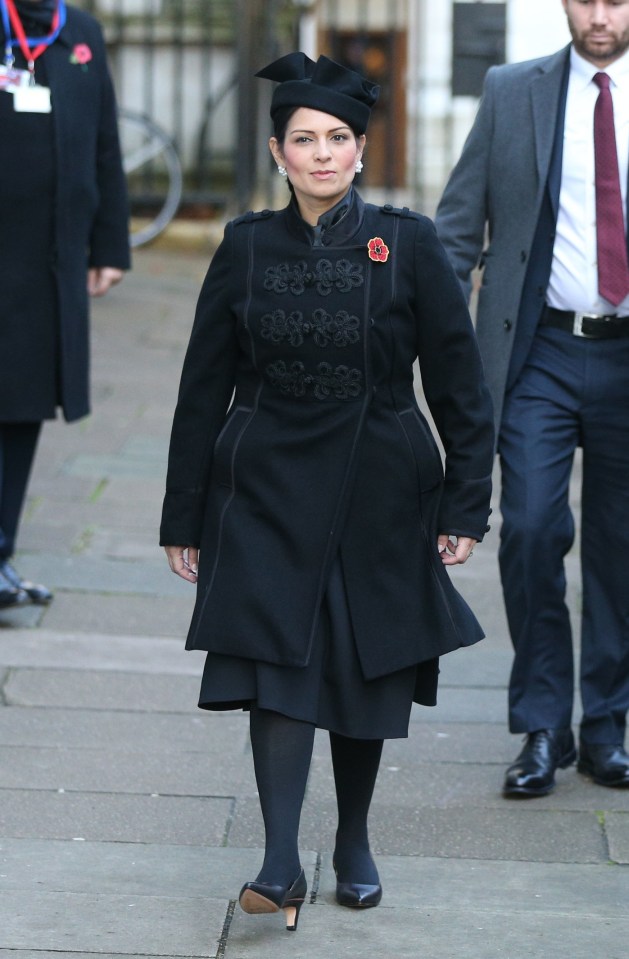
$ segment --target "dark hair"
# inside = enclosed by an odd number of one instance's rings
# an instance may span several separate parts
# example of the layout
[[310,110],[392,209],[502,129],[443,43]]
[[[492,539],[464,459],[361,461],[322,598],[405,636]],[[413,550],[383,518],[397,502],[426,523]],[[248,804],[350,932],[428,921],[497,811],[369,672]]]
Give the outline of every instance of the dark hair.
[[[273,135],[281,146],[284,142],[289,122],[300,107],[296,106],[285,106],[277,109],[274,114],[273,121]],[[353,125],[344,121],[351,130],[357,139],[366,132],[358,129]]]

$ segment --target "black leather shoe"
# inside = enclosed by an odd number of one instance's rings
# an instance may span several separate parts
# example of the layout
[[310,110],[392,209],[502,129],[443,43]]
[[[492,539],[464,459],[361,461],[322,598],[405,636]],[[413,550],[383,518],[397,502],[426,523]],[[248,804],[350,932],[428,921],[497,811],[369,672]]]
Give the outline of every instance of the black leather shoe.
[[534,797],[546,795],[555,787],[554,773],[557,768],[566,768],[574,762],[577,756],[572,732],[569,728],[540,730],[528,734],[526,744],[514,762],[507,770],[503,791],[504,797]]
[[579,772],[588,776],[596,783],[604,786],[622,788],[629,788],[629,756],[622,745],[608,744],[591,744],[580,742],[578,768]]
[[28,597],[25,591],[15,587],[2,573],[0,568],[0,609],[7,609],[23,605],[28,602]]
[[307,892],[307,884],[303,868],[299,875],[290,887],[256,881],[244,883],[239,895],[239,903],[244,912],[251,914],[263,914],[284,911],[286,920],[286,930],[291,931],[296,931],[299,917],[299,913]]
[[36,584],[28,580],[24,580],[17,572],[8,561],[4,561],[0,566],[0,573],[9,584],[16,589],[25,593],[32,603],[39,605],[47,605],[53,600],[53,595],[49,589],[41,584]]
[[375,907],[379,904],[382,898],[383,891],[380,883],[372,884],[345,882],[339,881],[337,869],[335,861],[333,859],[333,868],[337,878],[336,887],[336,900],[339,905],[352,908],[361,909]]
[[368,884],[346,883],[337,881],[336,886],[336,900],[339,905],[357,909],[374,907],[378,905],[382,898],[382,886],[379,884]]

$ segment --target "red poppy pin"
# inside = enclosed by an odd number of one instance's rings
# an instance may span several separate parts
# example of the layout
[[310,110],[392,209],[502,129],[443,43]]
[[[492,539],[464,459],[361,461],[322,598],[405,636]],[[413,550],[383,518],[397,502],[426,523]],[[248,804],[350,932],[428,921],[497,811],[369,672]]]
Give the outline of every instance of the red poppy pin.
[[85,70],[87,64],[92,60],[93,56],[91,49],[87,44],[82,43],[75,46],[70,57],[70,62],[74,64],[80,64]]
[[381,262],[386,262],[389,256],[389,249],[381,237],[374,237],[368,241],[368,256],[372,261]]

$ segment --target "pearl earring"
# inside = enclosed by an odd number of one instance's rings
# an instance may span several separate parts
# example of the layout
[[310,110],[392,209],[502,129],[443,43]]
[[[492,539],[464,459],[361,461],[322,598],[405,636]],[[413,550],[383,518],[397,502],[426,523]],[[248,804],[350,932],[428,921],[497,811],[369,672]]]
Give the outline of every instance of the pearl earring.
[[357,159],[355,167],[355,171],[356,173],[360,173],[363,169],[363,163],[361,159]]
[[287,172],[285,167],[281,165],[277,165],[277,169],[280,176],[285,177],[287,176]]

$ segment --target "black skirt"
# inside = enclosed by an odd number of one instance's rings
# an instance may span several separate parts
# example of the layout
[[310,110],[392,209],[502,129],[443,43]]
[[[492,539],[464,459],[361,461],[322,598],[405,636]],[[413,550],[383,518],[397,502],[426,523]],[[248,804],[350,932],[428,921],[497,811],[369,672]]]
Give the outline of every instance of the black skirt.
[[363,676],[354,639],[340,558],[333,564],[309,663],[304,667],[282,666],[209,652],[206,657],[199,700],[200,708],[212,710],[247,708],[254,702],[261,708],[271,710],[347,737],[362,739],[403,738],[407,736],[412,701],[429,706],[436,704],[439,665],[437,658],[366,682]]

